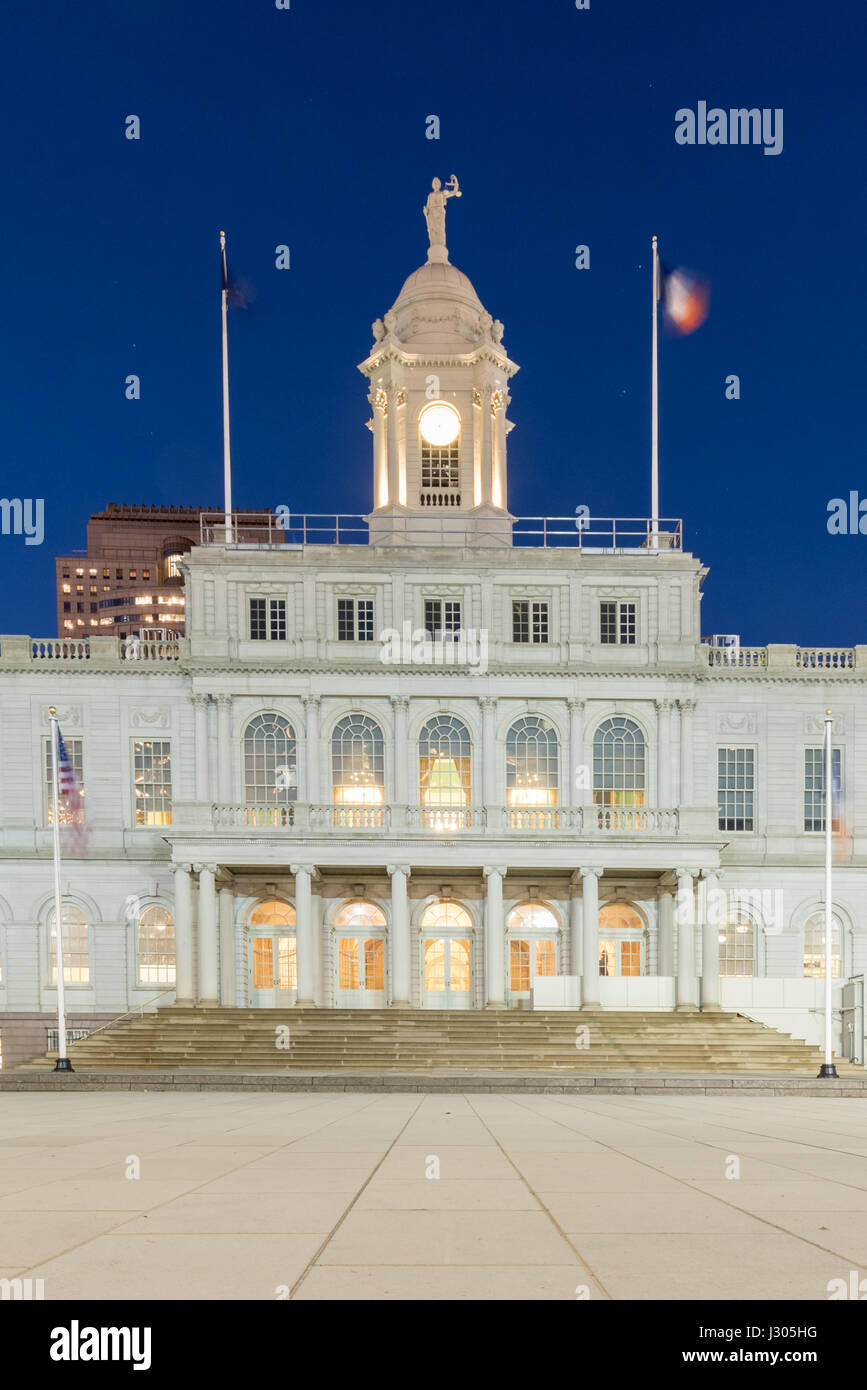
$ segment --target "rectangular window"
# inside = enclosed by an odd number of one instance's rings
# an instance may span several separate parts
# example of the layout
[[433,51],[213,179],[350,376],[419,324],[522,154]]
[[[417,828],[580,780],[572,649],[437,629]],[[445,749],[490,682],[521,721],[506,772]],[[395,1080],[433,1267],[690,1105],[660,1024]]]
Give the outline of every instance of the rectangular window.
[[[46,800],[45,825],[53,825],[53,766],[50,737],[44,740],[44,757]],[[79,738],[65,738],[64,741],[76,781],[83,794],[84,790],[83,771],[83,741]],[[73,823],[73,817],[64,797],[59,795],[59,825],[68,825]],[[83,807],[76,818],[81,822],[84,817]]]
[[338,599],[337,604],[338,632],[338,641],[374,641],[374,599]]
[[549,604],[545,601],[514,600],[512,606],[512,640],[516,643],[547,644],[549,640]]
[[635,602],[601,601],[600,606],[600,640],[602,644],[612,644],[635,645],[637,631],[636,614],[637,606]]
[[424,604],[424,626],[429,640],[458,639],[461,629],[461,601],[434,599],[425,599]]
[[[88,941],[88,929],[86,921],[82,918],[73,920],[62,920],[63,968],[64,984],[75,985],[87,985],[90,981]],[[57,985],[57,946],[56,927],[52,926],[50,937],[51,975],[51,984]]]
[[172,824],[171,746],[169,741],[141,740],[133,740],[133,781],[135,824],[139,826],[159,826]]
[[286,600],[257,598],[250,598],[250,640],[260,640],[281,641],[286,639]]
[[421,459],[422,469],[422,489],[439,491],[458,489],[460,468],[458,443],[443,447],[432,446],[422,439]]
[[721,831],[754,831],[755,792],[755,752],[753,748],[730,747],[718,749],[718,824]]
[[[804,793],[804,831],[825,833],[825,808],[826,804],[824,766],[824,749],[820,747],[805,748]],[[842,826],[841,806],[842,798],[841,748],[832,748],[832,832],[840,833]]]

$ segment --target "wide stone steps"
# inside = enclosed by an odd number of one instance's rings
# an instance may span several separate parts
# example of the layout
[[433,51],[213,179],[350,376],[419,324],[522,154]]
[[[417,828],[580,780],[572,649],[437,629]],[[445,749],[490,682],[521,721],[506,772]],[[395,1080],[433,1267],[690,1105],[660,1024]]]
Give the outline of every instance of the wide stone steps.
[[[725,1013],[670,1014],[629,1012],[459,1011],[421,1012],[305,1009],[265,1010],[172,1007],[96,1033],[69,1046],[75,1071],[189,1070],[386,1072],[391,1071],[566,1071],[577,1073],[815,1075],[822,1059],[820,1050],[743,1017]],[[28,1062],[21,1070],[50,1070],[56,1053]],[[838,1061],[839,1072],[863,1075],[863,1070]],[[576,1046],[576,1030],[587,1029],[587,1046]]]

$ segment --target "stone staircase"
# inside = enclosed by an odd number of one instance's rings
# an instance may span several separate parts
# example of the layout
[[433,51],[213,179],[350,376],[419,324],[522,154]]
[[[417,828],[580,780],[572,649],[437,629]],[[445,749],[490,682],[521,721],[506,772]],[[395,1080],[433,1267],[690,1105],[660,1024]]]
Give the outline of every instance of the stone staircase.
[[[262,1010],[171,1006],[101,1031],[70,1045],[69,1055],[76,1072],[200,1069],[244,1072],[351,1072],[355,1074],[561,1071],[568,1074],[816,1076],[822,1057],[820,1050],[734,1013],[706,1013],[515,1011],[428,1011],[291,1009]],[[52,1069],[56,1053],[25,1063],[15,1072]],[[864,1069],[836,1060],[840,1075],[864,1076]]]

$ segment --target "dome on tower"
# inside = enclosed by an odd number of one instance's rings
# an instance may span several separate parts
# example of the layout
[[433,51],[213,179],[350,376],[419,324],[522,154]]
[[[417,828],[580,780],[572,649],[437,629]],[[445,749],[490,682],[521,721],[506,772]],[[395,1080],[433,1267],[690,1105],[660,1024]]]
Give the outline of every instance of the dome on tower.
[[402,348],[413,353],[465,354],[486,341],[500,344],[503,328],[485,309],[468,277],[450,262],[427,262],[412,273],[406,280],[391,310],[374,327],[374,335],[379,339],[387,334]]

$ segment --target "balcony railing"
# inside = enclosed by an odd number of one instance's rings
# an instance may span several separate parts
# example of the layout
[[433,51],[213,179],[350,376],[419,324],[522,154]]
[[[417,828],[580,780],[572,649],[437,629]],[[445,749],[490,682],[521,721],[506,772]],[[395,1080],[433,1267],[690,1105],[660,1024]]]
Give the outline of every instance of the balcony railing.
[[765,667],[767,663],[767,647],[742,647],[738,646],[722,647],[707,646],[708,665],[712,667]]
[[406,831],[449,835],[469,832],[543,834],[670,835],[679,832],[679,810],[672,808],[558,807],[516,807],[512,806],[432,807],[418,804],[408,806],[309,804],[304,802],[277,806],[217,804],[212,807],[213,828],[307,832]]
[[[436,544],[463,545],[470,534],[476,538],[487,529],[499,538],[511,528],[512,545],[521,547],[566,548],[598,552],[683,550],[682,519],[579,517],[515,517],[467,518],[467,533],[455,528],[455,521],[461,514],[456,506],[435,506],[425,503],[425,516],[389,517],[388,530],[392,544],[402,531],[415,543],[423,543],[426,537]],[[232,515],[228,527],[224,513],[201,513],[200,518],[200,544],[249,548],[297,547],[311,545],[369,545],[369,518],[359,514],[307,514],[241,513]]]
[[853,648],[810,648],[798,648],[796,655],[796,666],[802,669],[833,669],[838,670],[847,669],[853,669],[855,665],[855,653]]

